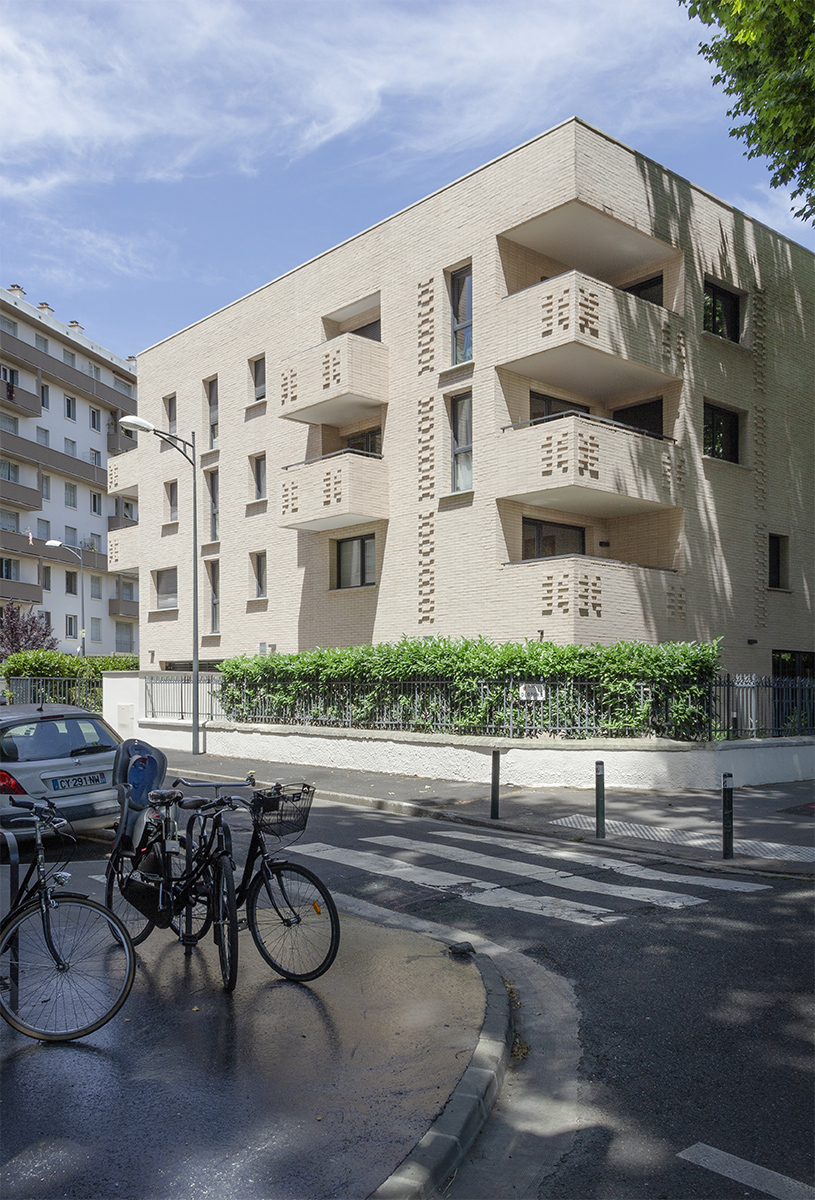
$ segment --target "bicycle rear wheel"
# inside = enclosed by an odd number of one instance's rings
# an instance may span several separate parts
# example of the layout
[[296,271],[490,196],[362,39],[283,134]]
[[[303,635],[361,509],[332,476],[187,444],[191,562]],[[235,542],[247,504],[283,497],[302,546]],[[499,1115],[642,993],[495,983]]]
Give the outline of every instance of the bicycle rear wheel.
[[[211,868],[206,867],[198,878],[194,902],[183,910],[173,920],[170,927],[173,933],[180,938],[187,936],[187,921],[188,909],[191,918],[189,936],[197,942],[201,940],[209,930],[212,923],[212,907],[213,881]],[[179,840],[181,847],[181,854],[171,856],[171,871],[174,878],[182,877],[187,869],[186,846],[187,835],[180,835]]]
[[134,946],[143,943],[155,927],[154,923],[125,899],[120,890],[119,868],[110,860],[106,869],[105,904],[124,924],[130,936]]
[[51,942],[62,961],[59,965],[49,949],[40,905],[30,906],[14,916],[0,938],[0,1013],[11,1026],[27,1036],[46,1041],[65,1041],[83,1037],[100,1028],[118,1012],[130,993],[135,975],[135,952],[125,925],[106,908],[86,898],[54,896],[48,911]]
[[340,940],[340,924],[335,904],[327,888],[318,877],[306,868],[294,863],[273,864],[262,867],[250,884],[246,905],[247,922],[259,952],[272,969],[285,978],[300,981],[313,980],[328,970],[335,958]]
[[214,937],[218,949],[220,966],[224,989],[231,992],[236,987],[238,967],[238,919],[233,870],[228,855],[222,854],[216,862],[213,873],[214,877],[213,905]]

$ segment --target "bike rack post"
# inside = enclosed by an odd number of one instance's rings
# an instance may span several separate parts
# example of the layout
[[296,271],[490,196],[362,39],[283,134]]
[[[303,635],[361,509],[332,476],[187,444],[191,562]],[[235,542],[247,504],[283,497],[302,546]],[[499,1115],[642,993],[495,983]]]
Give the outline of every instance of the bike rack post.
[[495,748],[492,752],[491,798],[491,803],[490,820],[499,820],[499,796],[500,774],[500,751]]
[[595,818],[596,830],[595,835],[597,839],[605,839],[605,796],[604,773],[604,761],[598,760],[595,764]]
[[[13,907],[19,891],[19,850],[17,840],[13,833],[9,830],[0,830],[8,849],[10,898],[9,909]],[[10,997],[10,1005],[13,1011],[17,1010],[18,1002],[19,966],[18,934],[15,934],[10,946],[11,951],[9,969]]]
[[733,838],[733,794],[732,773],[722,773],[722,814],[723,859],[732,859],[734,855]]

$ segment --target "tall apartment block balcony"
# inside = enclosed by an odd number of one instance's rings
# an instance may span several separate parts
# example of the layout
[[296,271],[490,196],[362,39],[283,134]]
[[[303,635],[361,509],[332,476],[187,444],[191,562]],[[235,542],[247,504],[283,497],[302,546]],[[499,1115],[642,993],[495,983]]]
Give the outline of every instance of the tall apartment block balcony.
[[388,349],[383,344],[351,333],[345,333],[287,360],[281,365],[277,411],[279,417],[311,424],[323,424],[338,427],[349,425],[379,414],[380,405],[388,401]]
[[553,509],[599,517],[625,516],[684,504],[684,455],[670,438],[661,439],[605,419],[576,414],[503,428],[497,447],[497,496]]
[[684,320],[673,312],[573,270],[502,298],[497,308],[498,365],[542,383],[606,403],[625,395],[652,388],[658,390],[667,382],[682,378],[685,364]]
[[42,409],[41,399],[40,395],[31,392],[9,381],[1,381],[0,386],[0,402],[13,411],[22,413],[26,416],[40,416]]
[[278,525],[283,528],[314,531],[338,529],[389,518],[388,466],[379,456],[347,450],[285,468],[279,488],[278,507]]
[[107,490],[110,495],[121,496],[132,499],[138,499],[140,469],[139,456],[135,455],[120,454],[108,460],[107,467]]
[[0,501],[9,504],[14,507],[31,511],[39,511],[42,507],[42,497],[40,489],[27,486],[5,479],[0,479]]
[[63,362],[52,355],[40,350],[5,331],[0,331],[0,349],[6,357],[21,367],[48,379],[64,385],[70,390],[104,402],[110,407],[128,413],[135,413],[136,401],[134,396],[122,392]]

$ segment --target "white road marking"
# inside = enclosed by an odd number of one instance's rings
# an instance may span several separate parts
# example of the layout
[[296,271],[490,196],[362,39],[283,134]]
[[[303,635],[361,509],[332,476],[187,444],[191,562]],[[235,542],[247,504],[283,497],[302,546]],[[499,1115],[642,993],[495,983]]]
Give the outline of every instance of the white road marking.
[[454,892],[470,902],[484,906],[505,908],[590,926],[612,923],[626,919],[625,914],[617,914],[608,909],[553,897],[533,897],[491,884],[481,879],[423,868],[378,854],[363,852],[321,843],[297,845],[297,853],[336,862],[375,874],[388,876],[424,886]]
[[518,875],[530,880],[548,883],[560,889],[584,892],[594,892],[616,898],[631,900],[667,908],[682,908],[707,903],[704,899],[685,894],[638,887],[626,887],[573,875],[567,872],[510,859],[506,859],[480,854],[472,850],[446,845],[435,847],[431,844],[394,836],[379,836],[362,840],[401,849],[411,850],[426,854],[443,854],[454,861],[461,862],[474,867]]
[[103,884],[106,883],[106,875],[89,875],[88,878],[93,881],[98,882]]
[[[665,826],[656,826],[612,820],[605,820],[606,834],[712,849],[722,851],[722,834],[717,835],[669,828]],[[758,840],[739,840],[734,843],[734,849],[737,854],[749,857],[786,859],[800,861],[815,861],[815,847],[765,842]],[[556,825],[591,831],[595,830],[595,818],[586,814],[574,814],[551,822]]]
[[444,830],[433,831],[433,835],[458,840],[484,842],[506,847],[517,852],[546,857],[561,858],[582,864],[589,865],[648,881],[678,883],[682,884],[736,892],[749,892],[761,890],[772,890],[772,885],[725,879],[714,876],[680,875],[664,872],[621,860],[604,858],[587,853],[557,848],[550,848],[528,841],[485,834],[475,834]]
[[762,1192],[779,1200],[815,1200],[815,1188],[701,1143],[697,1143],[676,1155],[678,1157]]

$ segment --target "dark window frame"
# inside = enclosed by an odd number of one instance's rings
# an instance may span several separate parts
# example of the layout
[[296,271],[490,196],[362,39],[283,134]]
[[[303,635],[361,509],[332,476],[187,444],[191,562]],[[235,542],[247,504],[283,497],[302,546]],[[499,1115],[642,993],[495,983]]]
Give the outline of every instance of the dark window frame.
[[[621,290],[648,302],[663,307],[664,285],[663,272],[659,274],[638,282],[622,287]],[[653,296],[644,293],[654,292]],[[658,299],[655,297],[658,292]]]
[[768,585],[769,589],[789,590],[789,537],[784,535],[768,534]]
[[473,361],[472,269],[472,263],[450,273],[450,290],[452,325],[452,365]]
[[[336,544],[336,588],[344,590],[376,585],[376,563],[375,534],[372,533],[338,540]],[[355,543],[360,543],[359,570],[359,582],[343,582],[343,547],[351,545]],[[368,556],[367,545],[373,545],[373,579],[367,579],[366,569]]]
[[[660,438],[664,437],[664,403],[663,396],[658,396],[642,402],[612,411],[611,416],[614,421],[639,432]],[[654,428],[649,428],[649,412],[654,415],[658,412],[659,420],[652,422]],[[636,414],[644,414],[644,419],[641,423],[637,423]]]
[[[537,423],[553,416],[564,415],[574,412],[590,414],[590,406],[556,397],[530,389],[529,398],[529,417],[530,423]],[[540,407],[543,411],[537,415],[532,415],[535,407]]]
[[[382,457],[382,430],[381,425],[373,428],[346,436],[346,448],[370,456]],[[356,445],[353,443],[362,443]]]
[[[552,557],[573,554],[585,555],[585,527],[574,526],[563,523],[528,517],[522,517],[522,561],[537,561]],[[553,554],[542,553],[544,537],[553,537],[552,530],[557,537],[557,531],[568,531],[572,533],[576,532],[580,534],[581,550],[560,550],[556,548]],[[528,536],[534,532],[536,553],[528,556],[525,552]]]
[[703,411],[703,455],[709,458],[738,464],[740,460],[740,446],[741,424],[739,413],[705,401]]
[[705,279],[703,297],[703,327],[704,331],[735,343],[740,343],[741,321],[741,299],[740,295]]

